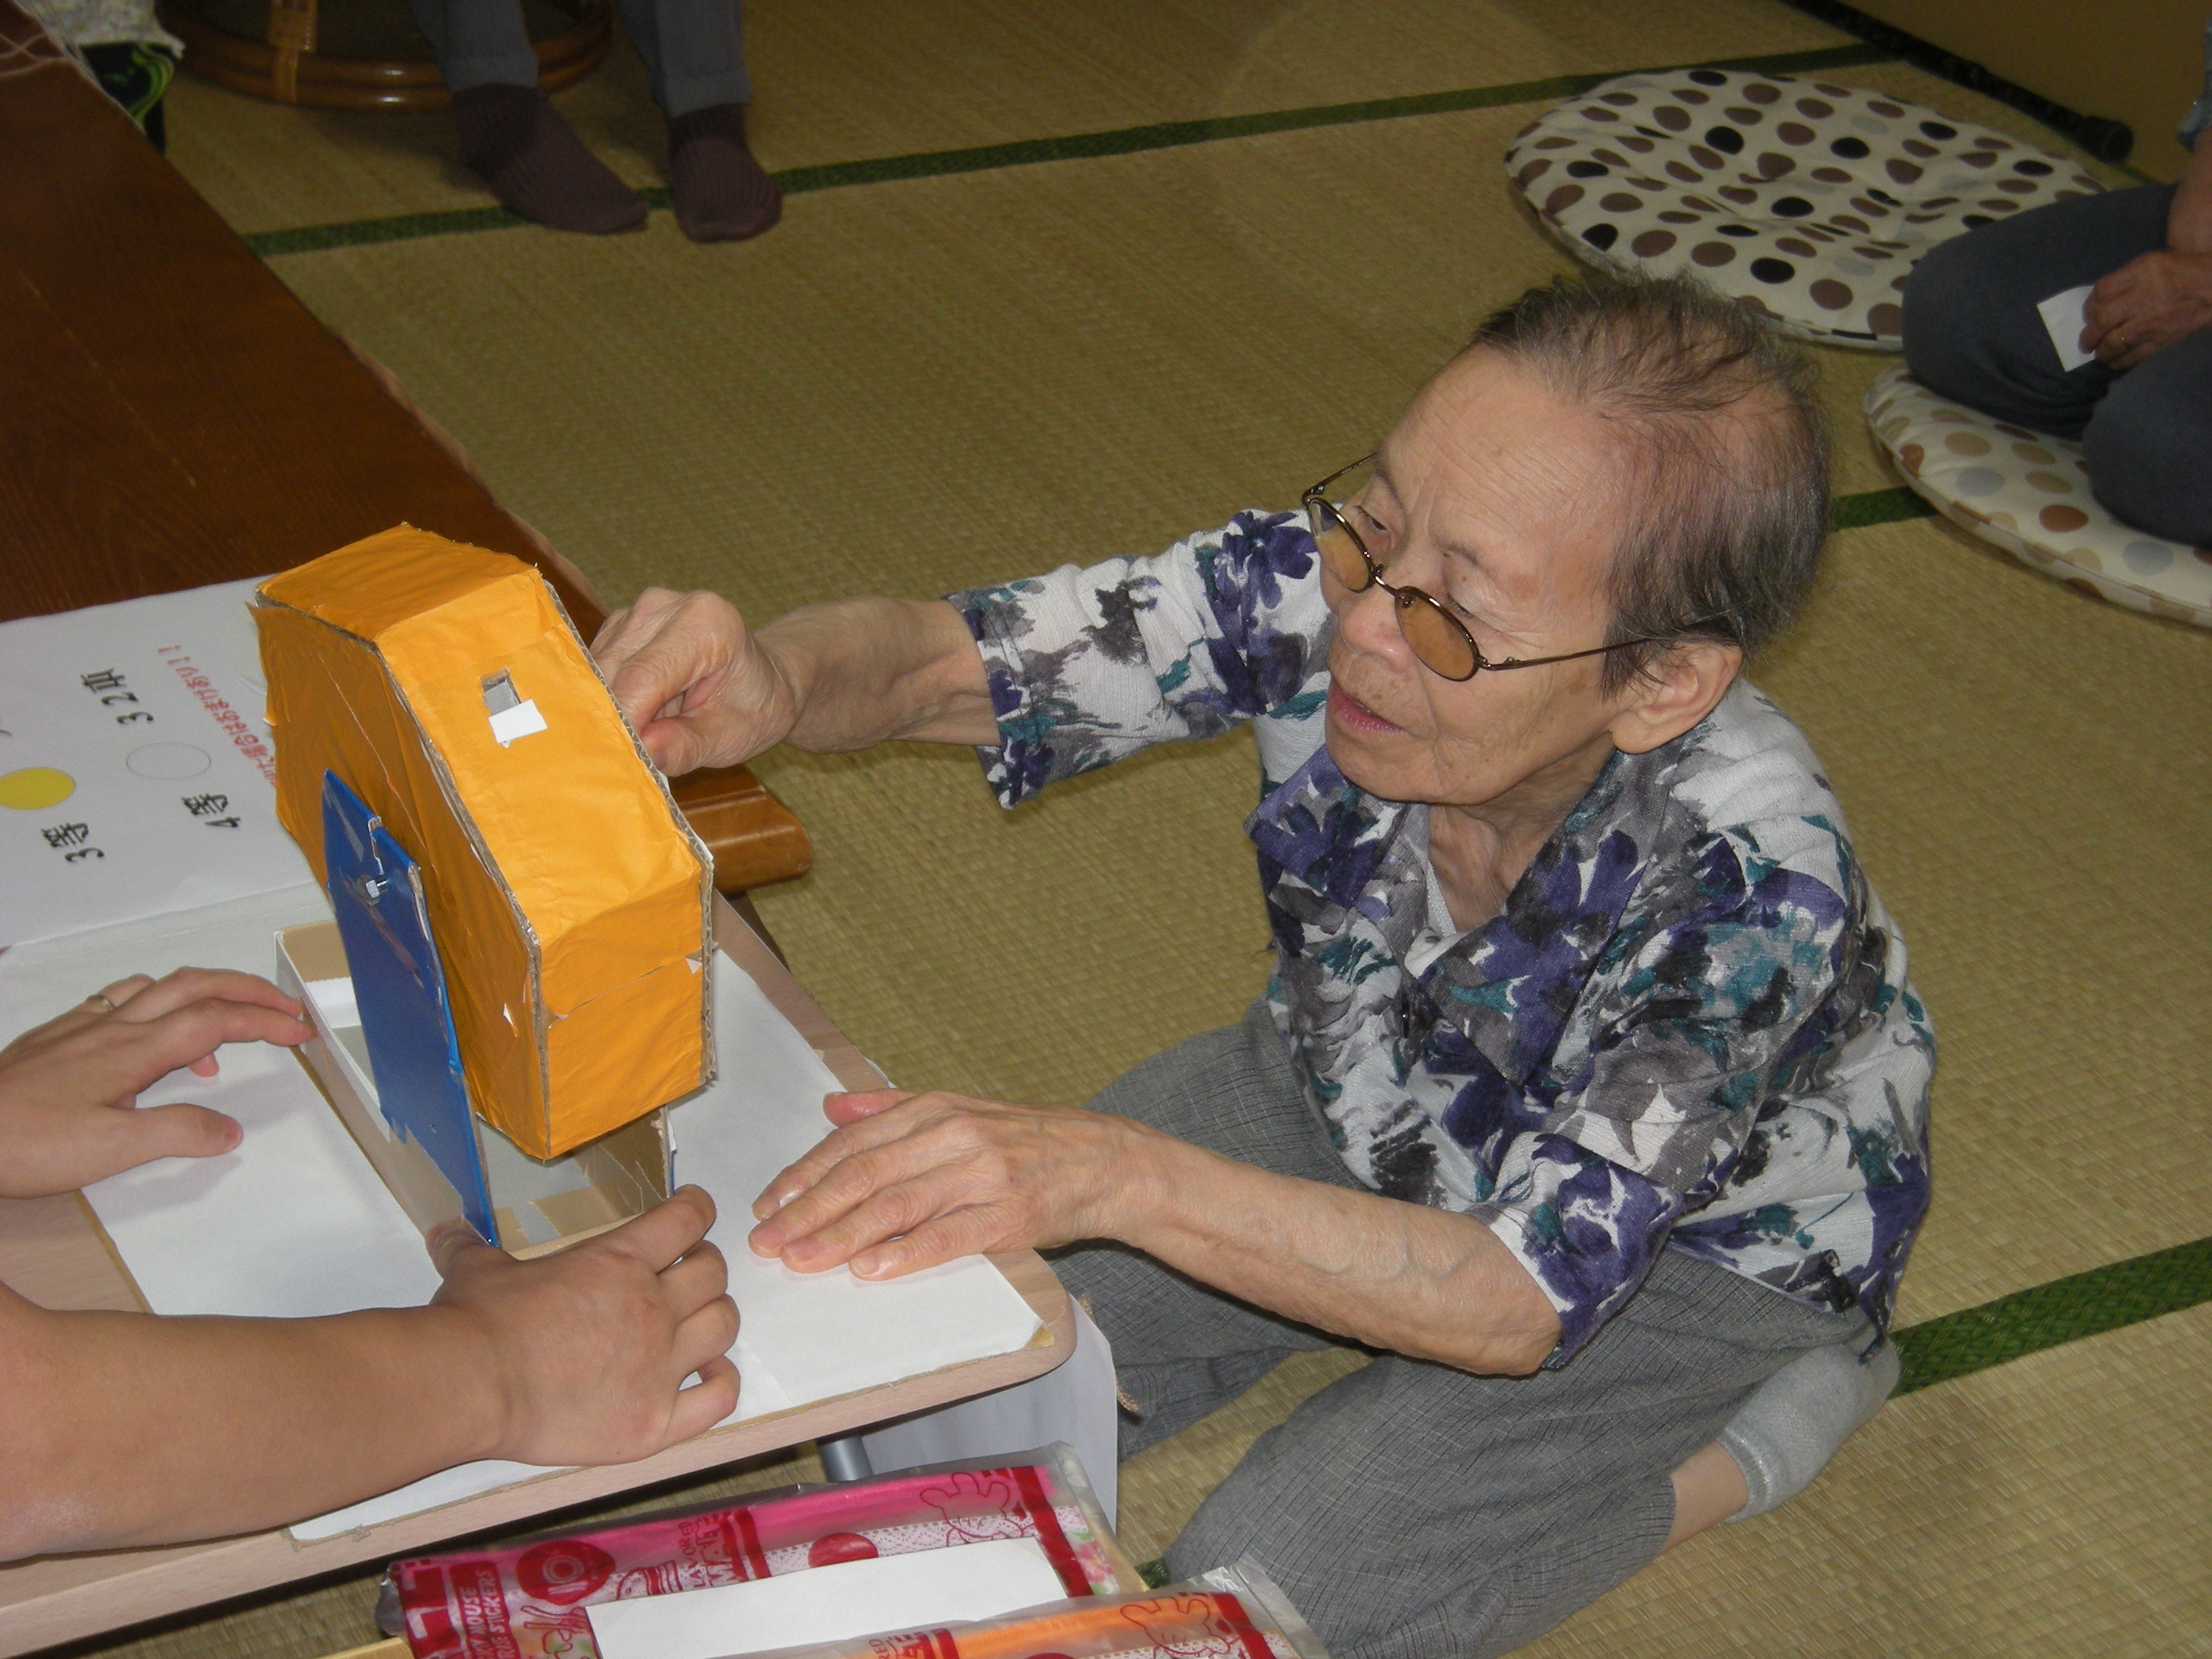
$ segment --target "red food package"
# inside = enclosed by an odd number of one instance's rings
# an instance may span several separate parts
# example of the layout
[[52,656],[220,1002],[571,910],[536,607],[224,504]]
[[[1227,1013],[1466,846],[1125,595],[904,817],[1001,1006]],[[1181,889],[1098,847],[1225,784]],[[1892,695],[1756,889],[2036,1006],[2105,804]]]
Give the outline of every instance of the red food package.
[[1119,1547],[1072,1449],[1059,1444],[1003,1461],[935,1466],[856,1483],[799,1486],[720,1504],[495,1549],[401,1559],[387,1573],[386,1628],[404,1634],[416,1659],[598,1659],[585,1608],[617,1599],[662,1595],[786,1574],[845,1561],[1023,1536],[1037,1539],[1071,1597],[1085,1598],[1139,1589],[1141,1582]]

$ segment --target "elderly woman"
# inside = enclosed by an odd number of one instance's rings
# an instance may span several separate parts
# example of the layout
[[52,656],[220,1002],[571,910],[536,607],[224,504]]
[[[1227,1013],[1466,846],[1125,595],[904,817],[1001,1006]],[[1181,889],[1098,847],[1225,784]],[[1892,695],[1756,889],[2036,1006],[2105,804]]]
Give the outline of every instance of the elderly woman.
[[[1817,1462],[1889,1386],[1874,1365],[1928,1194],[1925,1112],[1933,1047],[1899,940],[1857,864],[1827,782],[1800,732],[1737,673],[1804,597],[1826,527],[1826,453],[1803,362],[1735,308],[1682,285],[1620,284],[1539,289],[1494,316],[1420,392],[1374,456],[1315,485],[1299,514],[1249,514],[1151,559],[1122,559],[922,603],[871,599],[805,608],[752,634],[723,600],[649,591],[599,642],[616,694],[667,769],[737,760],[781,740],[821,750],[912,738],[975,744],[1004,804],[1153,744],[1257,726],[1264,797],[1249,818],[1278,958],[1267,997],[1242,1022],[1145,1062],[1081,1110],[893,1091],[830,1097],[829,1137],[760,1196],[751,1247],[799,1267],[895,1275],[968,1251],[1083,1243],[1057,1264],[1110,1339],[1134,1411],[1124,1456],[1223,1405],[1292,1352],[1349,1338],[1381,1356],[1311,1399],[1256,1444],[1167,1555],[1176,1573],[1254,1552],[1340,1656],[1480,1654],[1514,1647],[1647,1563],[1671,1538],[1786,1493],[1792,1449]],[[1808,1354],[1832,1362],[1813,1395],[1782,1401],[1760,1449],[1715,1443],[1769,1380]]]

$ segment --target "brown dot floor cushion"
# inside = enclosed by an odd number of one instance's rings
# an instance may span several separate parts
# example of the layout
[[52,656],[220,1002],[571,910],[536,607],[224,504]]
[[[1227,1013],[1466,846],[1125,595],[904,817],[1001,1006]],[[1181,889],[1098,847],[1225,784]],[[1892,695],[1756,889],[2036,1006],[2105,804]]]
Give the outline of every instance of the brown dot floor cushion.
[[1541,218],[1580,256],[1603,268],[1662,276],[1689,273],[1810,341],[1879,349],[1898,349],[1905,273],[1923,252],[1978,225],[2101,187],[2073,162],[1919,106],[1831,83],[1708,69],[1621,76],[1547,113],[1521,132],[1506,152],[1508,170]]
[[2093,498],[2080,445],[1996,420],[1938,396],[1898,367],[1879,376],[1867,396],[1866,416],[1875,435],[1919,494],[1969,533],[2008,551],[2033,568],[2114,603],[2179,622],[2212,628],[2212,550],[2160,539],[2118,521]]

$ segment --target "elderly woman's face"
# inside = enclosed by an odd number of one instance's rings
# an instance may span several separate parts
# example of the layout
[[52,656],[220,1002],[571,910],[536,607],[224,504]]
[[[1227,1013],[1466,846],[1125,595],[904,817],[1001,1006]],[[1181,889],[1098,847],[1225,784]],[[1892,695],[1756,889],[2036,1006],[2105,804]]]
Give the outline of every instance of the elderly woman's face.
[[[1619,468],[1601,419],[1560,401],[1534,380],[1493,355],[1478,350],[1458,360],[1421,392],[1384,444],[1370,483],[1345,509],[1393,586],[1419,586],[1444,603],[1490,661],[1567,653],[1604,644],[1612,611],[1602,585],[1622,524]],[[1329,654],[1328,750],[1346,779],[1384,799],[1477,806],[1499,800],[1523,784],[1601,763],[1622,699],[1599,695],[1602,656],[1448,681],[1419,664],[1399,629],[1394,599],[1376,586],[1354,595],[1329,580],[1325,589],[1337,620]]]

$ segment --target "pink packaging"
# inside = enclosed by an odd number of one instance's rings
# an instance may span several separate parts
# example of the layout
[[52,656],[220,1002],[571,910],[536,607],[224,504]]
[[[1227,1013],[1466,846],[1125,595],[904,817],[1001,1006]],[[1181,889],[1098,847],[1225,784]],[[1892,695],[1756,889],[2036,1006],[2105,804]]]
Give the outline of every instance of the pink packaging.
[[496,1548],[397,1560],[387,1571],[386,1627],[404,1634],[415,1659],[597,1659],[586,1607],[614,1600],[666,1594],[791,1573],[834,1563],[1016,1537],[1036,1538],[1073,1599],[1139,1589],[1141,1581],[1117,1544],[1073,1450],[1060,1443],[1002,1461],[930,1467],[858,1483],[796,1486],[726,1504]]

